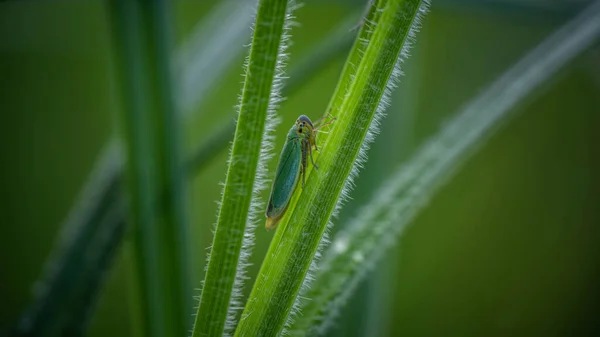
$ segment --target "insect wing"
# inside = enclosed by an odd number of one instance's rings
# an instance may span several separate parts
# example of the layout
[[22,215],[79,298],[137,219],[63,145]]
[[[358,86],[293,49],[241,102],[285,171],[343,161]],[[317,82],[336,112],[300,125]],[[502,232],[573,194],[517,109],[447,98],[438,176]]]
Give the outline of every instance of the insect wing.
[[293,193],[297,185],[300,172],[301,162],[301,142],[299,138],[288,139],[285,144],[281,154],[272,188],[271,195],[266,213],[267,217],[272,218],[278,218],[283,214],[287,207]]

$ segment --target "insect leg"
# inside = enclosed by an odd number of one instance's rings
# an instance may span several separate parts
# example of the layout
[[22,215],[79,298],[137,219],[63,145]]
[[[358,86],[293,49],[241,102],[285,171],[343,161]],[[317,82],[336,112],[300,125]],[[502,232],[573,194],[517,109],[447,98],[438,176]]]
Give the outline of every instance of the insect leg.
[[[329,125],[333,123],[337,118],[336,117],[332,117],[332,119],[325,123],[320,125],[317,127],[315,127],[314,131],[317,131],[324,127]],[[324,131],[323,133],[325,133]]]
[[301,163],[301,172],[300,172],[302,176],[302,186],[304,189],[305,181],[305,177],[307,165],[307,158],[308,152],[307,148],[310,149],[310,145],[309,141],[305,140],[303,140],[301,144],[301,156],[302,154]]
[[[312,149],[309,143],[308,145],[308,150],[313,167],[318,170],[318,166],[315,164],[312,153]],[[316,147],[316,142],[315,144],[315,149]]]
[[300,173],[302,181],[302,187],[304,190],[305,182],[305,165],[303,164],[301,164]]
[[[320,118],[313,123],[314,127],[315,125],[315,130],[317,130],[321,128],[326,125],[330,124],[330,122],[334,121],[336,118],[328,111],[326,115]],[[320,124],[326,119],[331,119],[331,121],[322,125]]]

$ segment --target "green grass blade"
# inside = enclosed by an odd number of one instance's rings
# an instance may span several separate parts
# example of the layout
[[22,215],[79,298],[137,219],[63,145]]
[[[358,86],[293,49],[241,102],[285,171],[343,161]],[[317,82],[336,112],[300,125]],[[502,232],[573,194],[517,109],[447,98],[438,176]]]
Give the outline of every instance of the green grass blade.
[[377,120],[387,105],[387,99],[399,75],[398,63],[406,54],[410,38],[414,32],[421,13],[425,11],[426,3],[421,1],[390,1],[381,1],[381,15],[376,24],[363,55],[354,75],[344,79],[351,85],[339,84],[338,88],[349,88],[339,109],[334,108],[332,112],[338,118],[321,150],[318,160],[319,170],[311,172],[304,188],[296,196],[300,196],[295,208],[290,208],[279,226],[260,271],[236,331],[236,336],[274,336],[281,333],[292,310],[296,299],[317,251],[330,219],[339,201],[347,194],[356,173],[365,156],[364,152],[377,128]]
[[339,79],[329,104],[327,112],[333,109],[341,107],[346,93],[349,89],[353,81],[356,71],[356,67],[360,62],[370,39],[374,31],[375,24],[378,20],[381,13],[376,8],[383,8],[383,4],[388,0],[369,0],[364,15],[360,22],[360,28],[343,68]]
[[[122,192],[122,176],[124,169],[123,146],[115,137],[109,141],[75,204],[71,208],[58,236],[52,256],[48,260],[46,267],[36,285],[33,300],[19,321],[17,329],[20,333],[42,336],[53,331],[82,331],[87,320],[78,318],[92,309],[103,283],[103,275],[107,272],[121,242],[126,225],[124,212],[117,212],[118,216],[109,216],[115,209],[123,209],[125,205],[119,196]],[[207,95],[207,90],[196,92],[193,97],[183,94],[193,91],[188,86],[198,85],[199,81],[211,82],[220,77],[242,49],[241,43],[247,38],[248,24],[244,24],[244,20],[252,17],[252,10],[247,3],[231,1],[218,5],[208,16],[208,23],[200,22],[192,31],[190,37],[175,51],[174,66],[187,76],[181,78],[180,87],[182,91],[179,104],[190,108],[186,116],[204,101]],[[222,22],[224,16],[237,19],[234,24],[221,29],[225,35],[210,35],[213,31],[211,23]],[[233,58],[224,58],[213,53],[204,53],[201,47],[222,52]],[[225,147],[234,131],[227,135],[220,150]],[[207,71],[206,64],[212,64],[211,68]],[[103,238],[110,238],[111,242],[106,242]],[[197,169],[189,173],[195,173]]]
[[500,125],[506,122],[514,108],[571,61],[600,39],[600,3],[596,2],[584,12],[546,39],[508,70],[485,90],[464,106],[437,135],[433,136],[406,164],[382,185],[375,198],[358,211],[346,230],[339,233],[326,253],[309,291],[304,295],[310,299],[301,309],[303,314],[293,326],[294,331],[310,335],[323,334],[358,283],[391,245],[395,244],[397,238],[444,182],[456,171],[466,158],[484,143]]
[[298,62],[299,63],[290,69],[290,79],[284,86],[281,93],[285,96],[291,95],[297,88],[307,82],[311,78],[330,65],[333,60],[348,52],[356,39],[357,34],[353,31],[359,19],[355,13],[350,15],[327,35],[321,41],[311,48],[309,54]]
[[[422,60],[418,47],[411,52],[413,56],[404,64],[403,69],[406,75],[392,96],[392,105],[388,111],[386,119],[381,128],[381,133],[369,151],[369,164],[359,178],[356,190],[349,204],[336,221],[338,232],[348,224],[348,220],[355,215],[353,210],[367,203],[383,181],[396,170],[396,164],[405,161],[414,150],[416,122],[419,96],[422,91],[420,81],[422,77],[420,73]],[[395,313],[394,306],[399,290],[397,286],[397,278],[399,258],[397,249],[393,249],[379,262],[386,268],[377,268],[369,277],[355,292],[353,296],[354,302],[363,301],[353,308],[348,308],[353,316],[340,317],[339,322],[350,319],[355,322],[359,322],[358,327],[360,332],[359,336],[388,336],[392,335],[390,328],[394,326]]]
[[[122,209],[125,205],[119,196],[122,192],[121,181],[125,163],[122,155],[123,145],[113,137],[109,142],[95,165],[96,169],[90,175],[88,182],[70,211],[58,237],[53,254],[48,260],[46,267],[36,285],[33,300],[19,321],[17,329],[20,333],[42,336],[55,331],[81,331],[87,319],[80,319],[81,315],[88,315],[92,309],[102,285],[104,277],[121,243],[126,225],[124,212],[117,212],[118,216],[110,216],[115,209]],[[193,90],[187,86],[198,85],[199,80],[211,81],[220,77],[242,48],[241,44],[247,37],[248,25],[242,22],[253,16],[248,4],[234,1],[218,5],[214,13],[209,14],[208,22],[223,21],[223,10],[229,11],[237,21],[223,29],[225,35],[209,35],[213,28],[201,21],[193,30],[192,34],[175,52],[175,67],[187,76],[179,82],[183,92],[188,93]],[[205,100],[208,91],[205,90],[191,97],[182,94],[180,104],[193,110]],[[204,53],[200,46],[213,50],[217,49],[232,57],[231,59],[209,53]],[[206,71],[206,64],[212,64],[210,71]],[[111,242],[103,241],[109,237]],[[231,137],[229,135],[223,147]]]
[[[107,272],[121,242],[126,225],[124,213],[115,219],[115,223],[102,223],[102,217],[114,207],[126,207],[117,196],[121,194],[121,176],[124,165],[121,153],[123,147],[114,139],[103,155],[97,161],[97,166],[69,214],[56,245],[56,251],[49,261],[43,277],[38,281],[37,292],[30,306],[20,320],[19,331],[26,334],[36,330],[35,335],[43,335],[43,331],[62,324],[68,329],[82,331],[81,323],[87,321],[75,317],[92,310],[103,283],[103,274]],[[290,70],[290,78],[282,89],[282,96],[292,95],[313,77],[339,56],[348,50],[355,36],[350,31],[351,26],[347,21],[316,46],[312,50],[297,66]],[[194,153],[188,164],[189,175],[193,177],[218,154],[225,149],[233,137],[235,127],[235,123],[228,123],[216,129]],[[186,42],[177,53],[181,68],[192,67],[204,68],[196,64],[216,63],[214,59],[208,60],[196,60],[204,56],[193,52],[197,48],[185,46],[188,43],[196,45],[202,42],[211,46],[212,42],[199,37],[204,34],[192,33],[195,37]],[[65,308],[65,298],[77,298],[76,305]],[[102,262],[88,259],[89,263],[85,263],[80,259],[84,256],[100,257]],[[56,316],[64,313],[64,317],[73,317],[70,321],[74,327],[69,329],[69,323]],[[239,40],[239,33],[236,29],[236,34],[228,33],[235,41]],[[208,29],[201,24],[195,31],[204,32]],[[104,242],[101,238],[111,238],[112,242]],[[74,278],[73,270],[78,270],[78,278]],[[237,18],[242,10],[238,8],[235,12]],[[230,44],[235,42],[225,39],[223,43]],[[196,104],[201,104],[203,100],[196,100]],[[105,248],[109,250],[103,251],[94,251]],[[357,19],[352,18],[353,25]],[[192,78],[188,78],[192,82],[196,82]]]
[[254,7],[253,1],[245,0],[225,0],[216,3],[209,16],[199,22],[175,53],[174,58],[176,70],[179,76],[179,92],[177,96],[177,100],[181,108],[181,112],[188,116],[197,110],[211,90],[242,53],[250,35],[249,29],[253,19]]
[[86,335],[88,327],[99,299],[99,292],[109,273],[114,258],[118,253],[122,239],[125,235],[126,225],[124,221],[127,213],[126,204],[123,197],[120,193],[113,201],[113,205],[104,215],[100,223],[101,232],[97,233],[97,237],[91,242],[94,246],[89,249],[85,250],[86,268],[83,272],[80,271],[81,283],[73,291],[74,303],[70,304],[69,310],[65,311],[65,315],[69,317],[65,324],[64,334],[70,336],[82,336]]
[[[265,170],[264,166],[272,146],[270,133],[274,127],[274,112],[279,100],[279,87],[285,54],[286,23],[290,22],[288,7],[288,0],[260,0],[258,6],[254,31],[246,66],[245,78],[239,108],[235,135],[230,155],[229,164],[206,274],[193,330],[193,336],[215,336],[231,330],[236,326],[234,321],[243,284],[245,269],[252,246],[253,231],[260,214],[258,195],[265,186],[264,178]],[[294,5],[290,4],[290,11]]]
[[169,19],[170,11],[167,3],[163,1],[124,1],[114,0],[109,3],[113,32],[116,43],[117,66],[119,70],[122,107],[122,128],[126,142],[130,192],[130,210],[134,221],[132,232],[134,265],[132,267],[135,278],[134,292],[138,299],[135,315],[140,323],[137,333],[144,336],[181,336],[186,333],[191,304],[191,288],[189,284],[189,249],[185,208],[184,183],[184,167],[180,153],[182,149],[179,140],[181,133],[171,94]]
[[114,201],[120,193],[120,177],[119,173],[122,168],[122,154],[116,142],[112,142],[104,149],[78,199],[80,200],[69,214],[57,242],[57,248],[49,260],[43,277],[36,285],[35,299],[21,318],[17,328],[19,334],[28,335],[45,336],[57,331],[62,331],[62,326],[66,324],[72,315],[69,305],[77,299],[74,293],[83,288],[83,284],[89,279],[93,279],[96,271],[95,259],[88,259],[94,252],[90,250],[90,243],[103,236],[108,228],[102,226],[104,215],[109,210],[114,207]]
[[[329,65],[338,57],[350,49],[350,47],[356,36],[350,32],[351,24],[355,24],[356,19],[352,16],[348,21],[343,23],[321,42],[313,48],[311,52],[295,66],[290,69],[289,74],[289,79],[283,86],[281,90],[281,96],[286,97],[292,95],[318,73]],[[227,147],[232,138],[235,131],[235,124],[229,121],[214,130],[194,153],[189,163],[189,168],[192,173],[195,173],[203,168],[214,157]]]

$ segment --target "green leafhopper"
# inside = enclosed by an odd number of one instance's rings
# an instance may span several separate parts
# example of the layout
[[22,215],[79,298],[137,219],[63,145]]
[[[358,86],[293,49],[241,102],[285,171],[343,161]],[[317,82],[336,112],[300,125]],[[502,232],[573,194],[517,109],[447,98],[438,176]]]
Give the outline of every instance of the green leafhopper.
[[[295,125],[291,128],[287,135],[287,139],[280,155],[276,173],[272,186],[269,200],[266,212],[267,221],[265,226],[268,230],[275,228],[279,222],[284,216],[292,196],[301,178],[303,188],[305,183],[305,176],[308,164],[308,156],[314,168],[319,169],[314,162],[312,154],[313,148],[318,151],[316,140],[316,134],[318,129],[333,122],[334,118],[329,122],[315,128],[310,119],[306,115],[301,115],[296,121]],[[321,119],[314,124],[321,123]]]

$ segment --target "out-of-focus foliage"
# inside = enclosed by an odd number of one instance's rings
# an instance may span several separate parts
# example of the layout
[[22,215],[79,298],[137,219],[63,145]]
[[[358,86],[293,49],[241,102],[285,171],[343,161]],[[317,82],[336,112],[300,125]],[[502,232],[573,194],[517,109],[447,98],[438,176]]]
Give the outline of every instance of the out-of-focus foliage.
[[[392,335],[419,336],[441,335],[456,336],[587,336],[598,329],[596,314],[600,258],[600,169],[599,154],[600,96],[599,47],[581,55],[541,93],[527,98],[518,115],[484,146],[431,202],[402,239],[395,254],[377,267],[387,276],[386,287],[365,286],[352,299],[337,323],[336,332],[344,336],[369,335],[365,309],[368,302],[368,315],[387,317],[383,330]],[[115,105],[109,29],[103,2],[22,1],[0,3],[0,73],[2,77],[0,139],[0,222],[0,299],[0,328],[16,322],[30,300],[32,287],[52,249],[56,233],[105,143],[112,135]],[[582,2],[556,2],[567,11],[546,10],[515,1],[482,3],[434,1],[390,110],[377,145],[354,192],[336,224],[343,224],[396,164],[443,125],[452,112],[578,10]],[[192,284],[199,286],[220,190],[218,183],[224,179],[227,151],[223,151],[192,180],[191,208],[194,272]],[[195,111],[186,129],[186,146],[193,150],[221,123],[230,119],[240,89],[241,54],[223,77],[210,85],[211,99]],[[90,326],[90,336],[130,336],[126,257],[122,250],[110,271]],[[300,26],[295,28],[290,54],[291,69],[329,31],[364,4],[310,1],[296,13]],[[338,60],[281,105],[282,125],[290,125],[299,114],[320,114],[326,106],[345,57]],[[192,27],[210,11],[210,3],[179,1],[175,3],[175,34],[181,42]],[[248,274],[254,278],[273,233],[256,230],[256,248]],[[276,149],[281,147],[287,127],[276,130]],[[383,296],[387,301],[369,301]]]

